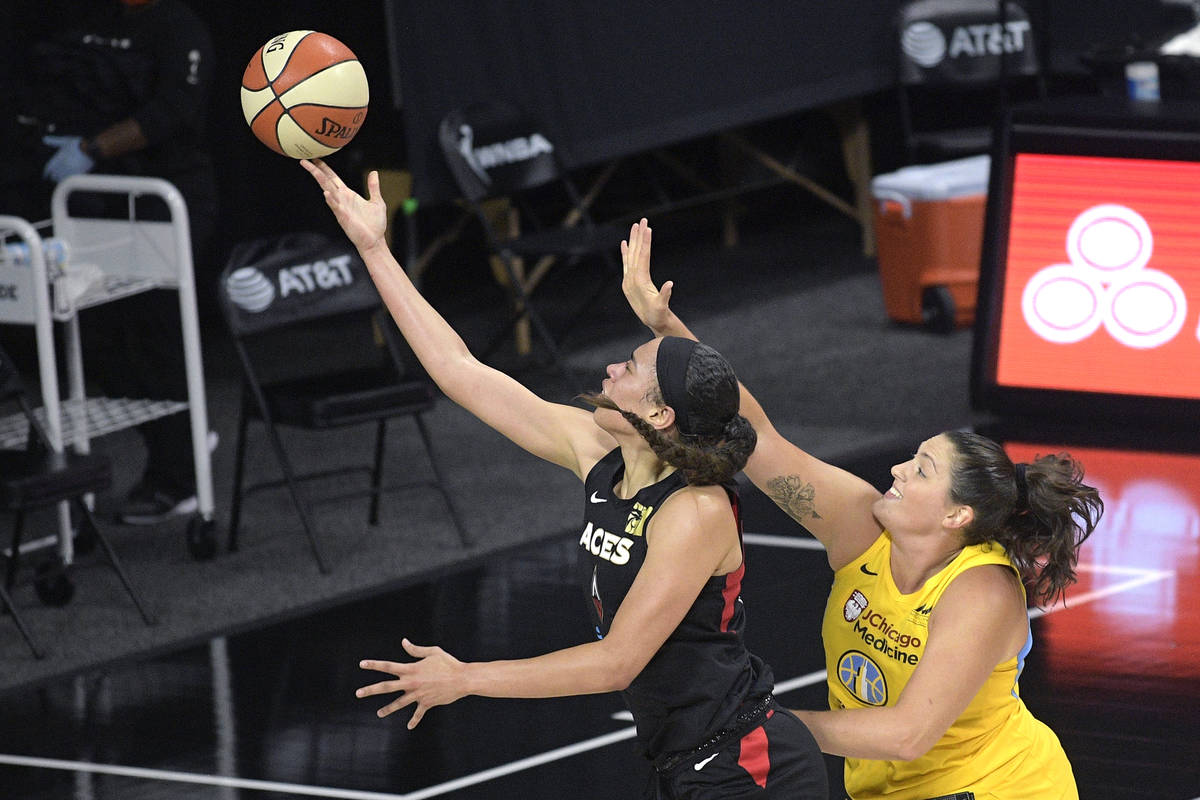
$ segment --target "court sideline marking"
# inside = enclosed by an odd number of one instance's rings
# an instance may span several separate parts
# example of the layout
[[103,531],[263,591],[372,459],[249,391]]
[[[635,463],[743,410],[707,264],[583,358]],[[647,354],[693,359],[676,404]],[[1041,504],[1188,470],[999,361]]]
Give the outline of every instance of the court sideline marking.
[[[25,767],[80,772],[253,790],[283,792],[306,796],[340,798],[344,800],[423,800],[607,746],[634,737],[637,730],[631,726],[616,731],[403,794],[325,787],[166,770],[102,764],[91,762],[0,754],[0,764]],[[1033,608],[1029,613],[1031,619],[1062,610],[1072,609],[1110,595],[1130,590],[1146,584],[1175,577],[1175,571],[1103,565],[1078,564],[1077,571],[1132,576],[1127,580],[1071,598],[1071,605],[1065,606],[1060,603],[1045,609]],[[824,549],[817,540],[804,537],[746,533],[743,538],[747,544],[813,550]],[[776,683],[775,694],[781,694],[826,680],[826,670],[819,671]],[[614,719],[628,721],[633,719],[626,710],[612,715]]]

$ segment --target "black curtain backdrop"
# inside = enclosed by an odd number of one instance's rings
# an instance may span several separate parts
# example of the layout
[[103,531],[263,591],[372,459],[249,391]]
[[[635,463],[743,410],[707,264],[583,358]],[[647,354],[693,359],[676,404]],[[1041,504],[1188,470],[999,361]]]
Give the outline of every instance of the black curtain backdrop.
[[[901,0],[682,0],[582,2],[575,0],[383,0],[390,48],[393,85],[399,87],[415,195],[425,204],[456,196],[436,146],[436,124],[449,109],[481,99],[504,98],[525,106],[554,138],[568,167],[579,167],[875,92],[891,86],[894,48],[891,30]],[[1079,55],[1089,50],[1154,39],[1179,24],[1182,8],[1165,0],[1023,0],[1033,22],[1052,49],[1050,69],[1069,74],[1087,71]]]
[[1062,74],[1087,74],[1090,68],[1084,59],[1086,55],[1129,48],[1135,50],[1157,45],[1174,33],[1185,29],[1193,23],[1193,10],[1181,3],[1170,0],[1024,0],[1036,25],[1041,25],[1045,31],[1050,51],[1049,66],[1052,71]]
[[399,85],[415,194],[425,204],[456,196],[436,145],[437,122],[451,109],[480,99],[507,98],[525,107],[553,138],[569,168],[587,165],[866,94],[888,86],[892,76],[890,27],[900,0],[758,0],[754,2],[675,0],[610,0],[601,4],[556,0],[448,0],[434,4],[416,0],[384,0],[393,50],[394,81]]

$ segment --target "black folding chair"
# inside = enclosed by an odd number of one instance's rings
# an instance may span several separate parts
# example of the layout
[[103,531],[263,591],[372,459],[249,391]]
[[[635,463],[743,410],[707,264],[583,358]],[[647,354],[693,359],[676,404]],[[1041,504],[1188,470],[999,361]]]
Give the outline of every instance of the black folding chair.
[[[483,226],[489,252],[501,263],[513,298],[514,324],[526,317],[558,367],[571,380],[561,356],[559,342],[532,301],[531,295],[552,264],[572,265],[596,256],[604,265],[592,291],[584,298],[580,310],[568,317],[573,321],[580,319],[601,293],[615,286],[620,272],[619,245],[626,233],[617,226],[596,224],[589,212],[590,197],[580,192],[561,160],[559,150],[546,131],[515,104],[499,101],[475,103],[449,112],[439,124],[439,142],[445,161],[462,195]],[[488,201],[506,198],[519,213],[518,222],[506,214],[499,220],[484,206]],[[480,353],[485,358],[508,336],[508,331]],[[527,274],[524,268],[528,260],[536,260]]]
[[[0,593],[0,600],[11,615],[36,657],[41,659],[44,654],[21,617],[10,595],[19,566],[21,542],[27,513],[69,501],[78,519],[77,552],[84,552],[99,543],[146,623],[153,624],[155,620],[147,610],[110,544],[97,525],[92,511],[84,500],[85,495],[107,489],[111,482],[111,464],[105,456],[97,454],[80,454],[56,449],[29,401],[27,391],[14,363],[6,352],[0,347],[0,407],[16,407],[15,419],[25,427],[25,447],[0,449],[0,510],[14,515],[14,524],[5,577]],[[65,605],[73,596],[74,588],[61,559],[39,565],[34,585],[40,600],[48,605]]]
[[900,6],[896,27],[897,100],[902,141],[910,163],[923,163],[989,153],[995,124],[1004,106],[1014,100],[1046,97],[1046,88],[1039,56],[1038,35],[1024,6],[1011,0],[913,0]]
[[[414,374],[413,359],[384,308],[365,266],[352,247],[313,233],[299,233],[250,241],[234,247],[220,280],[220,304],[242,367],[242,395],[237,437],[228,550],[237,550],[242,503],[246,495],[263,488],[286,486],[322,574],[331,571],[312,525],[310,506],[298,488],[306,480],[369,469],[369,488],[319,498],[321,502],[370,495],[368,523],[377,525],[381,493],[405,487],[429,486],[441,493],[463,546],[470,543],[441,475],[423,414],[435,405],[434,385],[424,373]],[[284,447],[278,427],[325,430],[373,422],[377,426],[371,466],[297,474]],[[387,420],[397,417],[412,418],[428,457],[431,479],[382,486]],[[248,424],[252,419],[262,422],[284,477],[243,486]]]

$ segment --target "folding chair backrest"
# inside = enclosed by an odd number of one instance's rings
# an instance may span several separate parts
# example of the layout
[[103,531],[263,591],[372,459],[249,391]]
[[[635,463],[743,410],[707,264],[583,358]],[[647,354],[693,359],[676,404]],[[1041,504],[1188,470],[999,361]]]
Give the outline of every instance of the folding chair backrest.
[[915,0],[902,6],[898,14],[899,58],[899,82],[906,86],[979,86],[1009,78],[1034,76],[1040,73],[1036,39],[1027,11],[1017,2],[994,0]]
[[318,233],[302,232],[262,238],[239,244],[234,248],[220,278],[219,301],[231,335],[237,340],[244,367],[256,381],[264,383],[389,364],[397,378],[411,372],[411,362],[402,357],[407,351],[402,348],[398,354],[389,337],[394,325],[384,317],[382,301],[360,257],[349,242],[338,242]]
[[510,195],[540,186],[564,176],[560,158],[549,136],[518,107],[512,103],[495,101],[477,103],[449,112],[439,125],[439,143],[448,167],[464,197],[471,202],[478,202],[486,198]]
[[234,249],[221,276],[219,297],[232,334],[239,337],[296,326],[316,320],[354,312],[368,312],[381,307],[381,300],[363,262],[349,242],[336,242],[318,233],[296,233],[263,238],[239,244]]

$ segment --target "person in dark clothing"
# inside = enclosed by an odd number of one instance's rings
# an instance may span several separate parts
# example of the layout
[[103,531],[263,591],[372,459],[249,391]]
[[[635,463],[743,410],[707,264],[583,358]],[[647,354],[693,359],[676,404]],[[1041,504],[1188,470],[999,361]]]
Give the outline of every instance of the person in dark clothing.
[[636,348],[627,360],[609,365],[600,392],[585,396],[594,411],[542,400],[511,377],[483,364],[419,293],[383,240],[387,215],[376,172],[368,176],[369,201],[348,188],[324,162],[301,162],[317,181],[343,230],[358,250],[391,314],[425,369],[447,396],[526,450],[568,470],[584,481],[584,515],[579,534],[579,584],[591,617],[587,643],[528,659],[464,663],[439,648],[400,643],[414,663],[366,659],[360,666],[389,678],[358,689],[358,697],[401,694],[377,711],[380,718],[415,704],[407,727],[415,728],[429,709],[472,695],[496,697],[547,697],[620,691],[633,715],[642,752],[656,767],[647,797],[721,798],[726,797],[826,798],[827,780],[824,763],[806,726],[775,703],[771,670],[744,645],[745,610],[739,597],[745,561],[733,478],[754,449],[756,434],[738,410],[738,382],[727,362],[711,347],[681,338],[655,338]]
[[[205,23],[181,0],[54,0],[24,21],[30,27],[20,58],[9,58],[23,67],[18,83],[5,87],[6,107],[16,111],[5,123],[7,153],[0,173],[1,209],[33,220],[47,216],[53,187],[70,176],[87,173],[160,177],[175,185],[186,202],[198,294],[203,300],[212,289],[204,255],[217,221],[217,190],[212,160],[205,146],[205,113],[213,70],[214,47]],[[81,311],[85,373],[108,396],[187,400],[177,293],[172,290],[153,290]],[[139,426],[148,453],[144,475],[118,509],[118,520],[133,524],[150,524],[197,509],[189,415],[177,413]],[[127,208],[109,209],[110,197],[72,194],[70,214],[89,217],[126,216]],[[169,211],[159,198],[141,198],[134,208],[138,220],[169,220]]]

